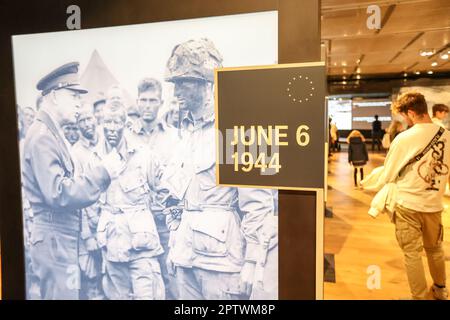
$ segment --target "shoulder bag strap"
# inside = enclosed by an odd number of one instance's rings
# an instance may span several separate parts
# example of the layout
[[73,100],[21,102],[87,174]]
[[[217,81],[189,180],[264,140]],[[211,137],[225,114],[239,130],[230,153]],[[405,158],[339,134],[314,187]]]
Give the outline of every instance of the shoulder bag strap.
[[446,130],[442,127],[440,127],[438,131],[433,138],[428,144],[422,151],[422,152],[418,154],[413,158],[399,171],[399,175],[398,176],[402,175],[404,170],[410,165],[420,160],[433,146],[435,144],[436,144]]

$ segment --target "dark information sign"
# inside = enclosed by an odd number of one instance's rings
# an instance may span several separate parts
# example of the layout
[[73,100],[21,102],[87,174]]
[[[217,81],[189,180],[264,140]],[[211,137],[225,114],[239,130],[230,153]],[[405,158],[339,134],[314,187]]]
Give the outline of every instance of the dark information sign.
[[325,95],[326,75],[324,62],[306,63],[243,68],[225,68],[216,70],[215,89],[217,164],[216,172],[218,184],[222,185],[270,187],[280,189],[308,190],[309,189],[324,189],[325,171],[326,116],[325,105]]

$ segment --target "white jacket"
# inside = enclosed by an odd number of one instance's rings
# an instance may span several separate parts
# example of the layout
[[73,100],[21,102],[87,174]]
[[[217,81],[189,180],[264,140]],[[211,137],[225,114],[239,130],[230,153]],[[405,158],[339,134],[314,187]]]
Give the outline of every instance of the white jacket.
[[376,168],[370,173],[368,177],[361,182],[365,190],[378,191],[371,203],[371,206],[368,212],[369,215],[375,218],[381,213],[388,213],[391,220],[392,220],[397,197],[397,188],[395,183],[386,183],[380,190],[378,182],[379,178],[383,172],[385,166],[381,166]]
[[387,184],[376,194],[371,203],[371,207],[367,213],[375,219],[380,213],[387,213],[392,221],[397,197],[397,187],[395,183]]

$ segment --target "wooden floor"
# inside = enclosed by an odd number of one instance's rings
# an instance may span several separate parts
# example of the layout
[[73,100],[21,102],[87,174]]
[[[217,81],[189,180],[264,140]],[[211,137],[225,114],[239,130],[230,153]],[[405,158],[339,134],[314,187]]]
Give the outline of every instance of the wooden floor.
[[[389,220],[388,216],[383,214],[375,219],[367,214],[373,193],[354,189],[353,184],[353,169],[347,164],[347,152],[343,152],[334,154],[329,165],[328,183],[329,187],[327,207],[331,207],[335,217],[325,219],[325,253],[335,254],[336,283],[324,283],[324,296],[325,300],[354,299],[401,299],[410,297],[408,285],[403,263],[403,256],[395,239],[394,226]],[[368,275],[367,268],[372,265],[379,266],[381,273],[381,288],[373,290],[367,288]],[[377,153],[369,154],[370,160],[364,171],[366,175],[375,167],[382,165],[384,158],[384,153]],[[450,218],[447,209],[442,216],[446,234],[450,234]],[[449,256],[450,252],[450,243],[445,241],[444,246],[446,257],[447,275],[450,270]],[[444,199],[446,207],[450,204],[450,197]],[[427,274],[428,270],[424,257],[424,264]],[[428,282],[431,286],[431,278],[427,275]]]

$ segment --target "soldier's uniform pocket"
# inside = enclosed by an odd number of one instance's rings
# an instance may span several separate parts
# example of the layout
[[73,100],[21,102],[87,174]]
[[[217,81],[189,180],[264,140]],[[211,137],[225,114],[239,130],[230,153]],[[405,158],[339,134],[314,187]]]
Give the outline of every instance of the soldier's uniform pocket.
[[230,216],[226,214],[214,213],[201,213],[193,222],[191,227],[193,231],[193,250],[197,253],[207,256],[220,257],[224,257],[228,255],[227,241],[230,223]]
[[130,215],[128,222],[129,229],[131,233],[131,245],[134,250],[149,250],[158,249],[160,246],[160,242],[153,216],[148,210],[142,210]]
[[248,298],[249,297],[244,297],[241,292],[241,286],[240,273],[230,273],[227,279],[226,280],[226,285],[224,289],[223,290],[224,297],[222,299],[228,300],[232,300]]
[[44,242],[45,239],[48,232],[46,231],[36,229],[34,230],[33,230],[31,234],[30,241],[31,245],[34,246],[38,245],[40,243]]
[[50,233],[49,238],[51,246],[51,254],[55,261],[61,262],[67,264],[78,265],[78,258],[77,260],[78,252],[78,239],[75,235],[71,235],[56,231]]
[[201,158],[197,159],[195,166],[195,171],[197,179],[198,179],[199,187],[202,191],[208,191],[216,186],[215,167],[215,155],[211,156],[209,152],[208,154],[204,154]]
[[134,299],[139,300],[161,300],[165,299],[165,291],[163,279],[162,279],[160,266],[157,258],[144,258],[142,259],[134,260],[131,264],[130,271],[133,287],[133,291]]
[[119,177],[118,180],[122,190],[127,196],[128,199],[132,202],[138,201],[150,191],[149,187],[146,180],[143,175],[140,167],[129,171]]
[[203,191],[208,191],[215,187],[216,187],[215,171],[211,169],[207,169],[198,173],[197,172],[197,177],[199,185],[200,190]]
[[106,246],[107,244],[107,231],[108,225],[110,222],[109,217],[109,213],[105,212],[103,212],[100,217],[98,222],[97,229],[97,242],[99,247],[101,248]]

